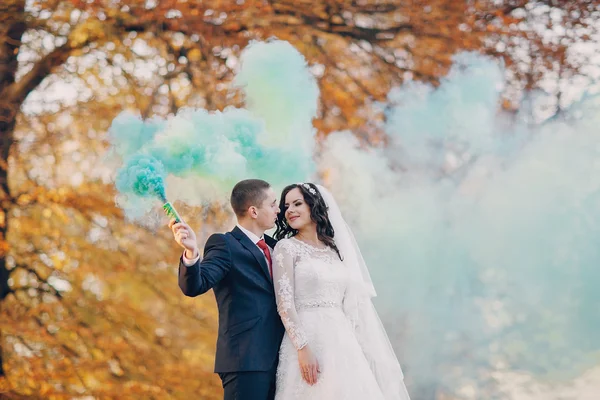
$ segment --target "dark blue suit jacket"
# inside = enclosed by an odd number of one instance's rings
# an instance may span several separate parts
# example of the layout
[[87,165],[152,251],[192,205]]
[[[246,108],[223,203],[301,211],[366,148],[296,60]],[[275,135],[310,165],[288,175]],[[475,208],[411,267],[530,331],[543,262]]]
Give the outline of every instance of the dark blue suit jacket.
[[[249,371],[270,371],[278,360],[278,353],[284,332],[284,328],[277,312],[273,285],[265,258],[261,250],[237,227],[230,232],[223,234],[213,234],[206,242],[203,259],[192,266],[186,268],[181,259],[179,269],[179,286],[186,296],[194,297],[213,289],[216,298],[219,314],[219,322],[215,366],[215,373]],[[276,241],[265,235],[265,240],[271,248],[275,247]]]

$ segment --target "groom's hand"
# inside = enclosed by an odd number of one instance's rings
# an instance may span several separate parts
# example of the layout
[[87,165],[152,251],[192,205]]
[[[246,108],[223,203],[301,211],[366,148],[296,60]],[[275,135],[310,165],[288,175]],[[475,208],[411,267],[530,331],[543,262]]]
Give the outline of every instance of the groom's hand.
[[298,351],[298,360],[300,368],[301,373],[303,378],[309,385],[313,385],[317,383],[318,377],[320,370],[319,364],[316,358],[310,349],[308,345],[299,350]]
[[176,242],[178,244],[185,250],[185,254],[186,258],[191,259],[198,257],[199,253],[196,236],[193,230],[186,223],[182,222],[177,223],[175,219],[171,219],[169,223],[169,227],[172,231]]

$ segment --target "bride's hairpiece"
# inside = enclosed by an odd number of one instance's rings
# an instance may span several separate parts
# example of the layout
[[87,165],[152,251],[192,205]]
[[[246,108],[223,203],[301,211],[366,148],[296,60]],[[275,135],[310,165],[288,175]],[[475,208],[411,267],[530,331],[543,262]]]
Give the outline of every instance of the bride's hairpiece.
[[301,183],[303,182],[297,184],[300,185],[304,187],[307,190],[313,195],[315,195],[317,194],[316,190],[307,183]]

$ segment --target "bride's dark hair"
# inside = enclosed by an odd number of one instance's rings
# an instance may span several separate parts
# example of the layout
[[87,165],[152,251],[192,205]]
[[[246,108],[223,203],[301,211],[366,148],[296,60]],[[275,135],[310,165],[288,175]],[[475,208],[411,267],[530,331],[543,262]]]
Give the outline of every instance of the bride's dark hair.
[[285,203],[285,198],[290,191],[297,188],[301,193],[310,210],[311,219],[316,225],[318,239],[326,245],[333,249],[341,260],[343,260],[334,240],[334,229],[328,217],[328,209],[326,204],[317,187],[311,183],[303,183],[299,184],[291,184],[284,188],[282,192],[279,206],[280,210],[276,222],[277,228],[274,235],[277,240],[294,236],[299,232],[290,227],[285,217],[286,210]]

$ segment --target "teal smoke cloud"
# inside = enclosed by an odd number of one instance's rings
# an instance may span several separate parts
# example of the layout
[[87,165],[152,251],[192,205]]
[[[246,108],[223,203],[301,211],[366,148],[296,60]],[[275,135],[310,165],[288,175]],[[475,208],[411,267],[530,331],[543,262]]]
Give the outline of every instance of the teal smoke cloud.
[[[110,129],[111,150],[122,160],[115,183],[120,195],[118,201],[128,217],[135,220],[143,219],[156,204],[147,200],[152,196],[162,200],[168,195],[167,183],[170,177],[182,178],[177,182],[181,187],[192,186],[200,180],[225,194],[237,180],[254,177],[264,179],[275,185],[282,185],[292,181],[304,180],[314,173],[315,167],[313,160],[314,132],[312,121],[316,114],[319,94],[318,87],[303,56],[289,43],[277,40],[253,42],[241,53],[241,66],[233,84],[244,92],[246,108],[229,107],[221,111],[210,111],[203,109],[182,109],[174,116],[144,120],[129,113],[123,113],[114,120]],[[206,200],[201,193],[194,201],[199,204]]]
[[338,197],[365,253],[379,295],[376,302],[405,369],[414,397],[430,400],[443,391],[461,399],[464,387],[474,388],[477,398],[508,398],[494,388],[494,371],[518,371],[551,383],[568,381],[600,363],[600,291],[596,290],[600,277],[600,127],[600,97],[587,96],[559,117],[534,126],[528,112],[512,115],[500,111],[503,69],[494,61],[476,54],[461,54],[455,58],[455,66],[438,88],[412,81],[388,93],[385,130],[390,140],[386,147],[363,150],[349,132],[337,132],[328,137],[318,161],[321,169],[327,170],[333,193]]

